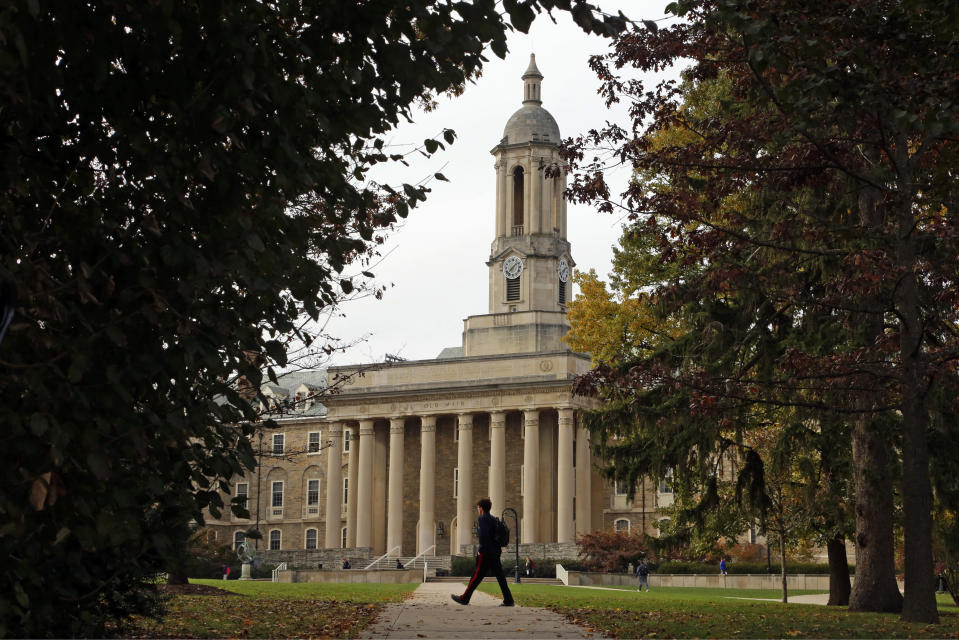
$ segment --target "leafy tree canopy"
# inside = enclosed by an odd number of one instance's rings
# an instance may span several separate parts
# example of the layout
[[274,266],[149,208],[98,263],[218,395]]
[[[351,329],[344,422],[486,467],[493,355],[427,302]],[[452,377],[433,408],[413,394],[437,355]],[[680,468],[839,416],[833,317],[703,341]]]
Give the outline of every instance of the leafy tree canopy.
[[[361,265],[383,232],[426,197],[422,185],[380,186],[366,182],[367,170],[375,163],[404,160],[385,151],[382,135],[435,93],[454,90],[481,70],[485,50],[504,56],[508,28],[526,30],[538,11],[567,10],[585,30],[609,35],[625,27],[624,17],[601,15],[583,0],[415,0],[411,2],[175,2],[33,0],[0,7],[0,191],[0,290],[15,297],[13,321],[0,347],[0,417],[5,441],[0,500],[0,539],[7,562],[0,580],[0,636],[100,636],[109,622],[152,607],[144,586],[184,544],[205,506],[218,513],[224,480],[254,464],[245,421],[256,416],[232,383],[239,374],[258,387],[262,367],[285,366],[290,341],[310,344],[315,336],[302,325],[360,285],[348,268]],[[421,150],[430,155],[455,139],[451,130],[424,141]]]
[[[958,438],[941,415],[954,412],[943,389],[957,390],[957,283],[953,266],[957,260],[955,182],[959,106],[956,102],[956,8],[933,2],[848,2],[839,7],[812,2],[683,0],[668,7],[686,21],[664,30],[623,35],[610,56],[592,61],[610,101],[630,99],[634,134],[613,125],[568,148],[570,159],[583,165],[572,194],[612,211],[602,167],[585,159],[585,147],[614,146],[615,157],[638,170],[623,199],[637,227],[660,237],[660,260],[683,267],[651,291],[666,310],[683,314],[684,335],[641,361],[596,370],[595,387],[621,391],[612,416],[618,427],[626,423],[629,389],[639,390],[647,422],[692,446],[701,428],[718,432],[725,418],[735,428],[756,423],[755,406],[779,407],[849,416],[857,500],[858,577],[850,602],[856,608],[902,609],[905,619],[933,622],[937,617],[932,587],[929,439],[950,444]],[[902,601],[892,574],[892,477],[900,450],[904,499],[906,599]],[[622,70],[648,71],[691,59],[685,85],[668,81],[649,89]],[[636,444],[637,459],[656,457]],[[685,429],[675,426],[684,411],[690,416]],[[948,477],[937,477],[936,488],[946,487]]]

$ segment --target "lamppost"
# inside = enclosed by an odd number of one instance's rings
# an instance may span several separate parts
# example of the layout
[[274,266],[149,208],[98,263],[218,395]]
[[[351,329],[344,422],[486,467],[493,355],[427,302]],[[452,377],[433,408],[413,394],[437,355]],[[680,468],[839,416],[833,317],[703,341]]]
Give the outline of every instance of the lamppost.
[[519,548],[518,548],[520,536],[520,531],[518,515],[515,509],[509,507],[504,509],[502,514],[504,518],[507,516],[507,512],[511,513],[514,521],[515,541],[515,583],[521,583],[519,556]]

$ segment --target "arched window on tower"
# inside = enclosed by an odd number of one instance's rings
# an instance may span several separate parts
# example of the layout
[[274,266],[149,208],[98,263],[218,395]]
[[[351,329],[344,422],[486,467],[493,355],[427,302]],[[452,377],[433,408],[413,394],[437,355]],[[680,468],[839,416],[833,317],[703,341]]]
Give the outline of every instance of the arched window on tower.
[[522,167],[516,167],[513,172],[513,210],[511,235],[523,235],[524,231],[524,189],[525,182],[524,171]]

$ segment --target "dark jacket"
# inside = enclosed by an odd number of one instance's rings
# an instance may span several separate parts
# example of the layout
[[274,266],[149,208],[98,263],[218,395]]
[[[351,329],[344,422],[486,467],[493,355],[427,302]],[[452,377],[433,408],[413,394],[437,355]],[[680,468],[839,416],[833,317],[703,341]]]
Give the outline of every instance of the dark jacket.
[[485,513],[478,517],[478,525],[479,553],[499,556],[501,553],[501,548],[496,542],[494,537],[495,529],[495,521],[494,517],[487,513]]

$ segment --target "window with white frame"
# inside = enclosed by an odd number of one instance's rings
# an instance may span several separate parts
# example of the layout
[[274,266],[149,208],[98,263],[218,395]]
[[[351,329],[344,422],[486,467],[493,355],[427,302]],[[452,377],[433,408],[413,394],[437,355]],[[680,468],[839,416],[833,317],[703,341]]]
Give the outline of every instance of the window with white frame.
[[458,497],[459,489],[459,477],[458,468],[453,468],[453,497],[456,498]]
[[275,529],[270,531],[269,536],[269,550],[281,550],[281,534],[280,530]]
[[240,544],[245,541],[245,533],[242,531],[236,531],[234,534],[234,545],[233,543],[234,550],[238,549]]
[[673,488],[672,484],[674,475],[672,469],[668,469],[661,480],[659,486],[659,493],[669,494],[673,492]]
[[343,430],[343,453],[349,453],[350,449],[352,434],[352,430],[347,428]]
[[279,434],[273,434],[272,441],[272,453],[275,455],[284,454],[285,434],[277,433]]
[[284,488],[284,481],[274,481],[272,484],[272,497],[271,506],[274,508],[283,508]]
[[755,526],[750,526],[749,531],[749,543],[754,544],[756,543],[757,538],[757,534]]
[[343,482],[343,504],[348,506],[349,502],[349,479],[344,477]]
[[307,479],[307,489],[306,502],[308,515],[315,515],[319,514],[320,479]]
[[305,535],[305,549],[317,549],[317,529],[311,528],[306,530]]
[[615,491],[617,496],[623,496],[627,495],[628,491],[628,482],[621,480],[617,480],[615,484]]
[[235,493],[236,503],[239,507],[247,508],[248,500],[249,487],[248,483],[236,483]]
[[321,432],[319,431],[308,432],[308,440],[307,453],[316,453],[320,452],[321,436]]
[[615,530],[618,532],[624,532],[628,533],[630,530],[630,520],[621,518],[616,520],[614,524]]

